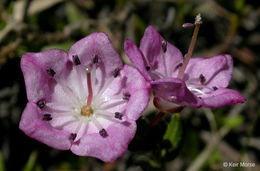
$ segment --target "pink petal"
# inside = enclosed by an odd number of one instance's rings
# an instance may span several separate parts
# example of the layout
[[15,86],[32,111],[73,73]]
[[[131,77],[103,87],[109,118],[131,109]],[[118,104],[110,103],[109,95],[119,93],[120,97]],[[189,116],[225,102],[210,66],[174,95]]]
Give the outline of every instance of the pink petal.
[[124,49],[126,54],[129,58],[130,60],[137,68],[143,75],[147,80],[151,80],[151,78],[147,71],[146,67],[150,67],[145,60],[145,59],[142,53],[138,47],[137,47],[135,43],[134,43],[130,40],[126,40],[124,45]]
[[152,82],[152,86],[151,87],[155,94],[155,96],[161,97],[162,98],[168,101],[175,103],[179,105],[184,106],[200,107],[201,105],[201,100],[188,90],[183,80],[176,78],[166,78],[168,79],[163,79],[157,80]]
[[184,78],[185,80],[185,74],[188,80],[194,80],[190,82],[197,84],[201,84],[200,81],[200,75],[202,74],[205,78],[205,84],[209,87],[214,87],[212,86],[219,87],[227,87],[232,77],[233,67],[233,61],[231,56],[229,55],[218,55],[220,56],[216,56],[209,58],[191,58],[185,72]]
[[19,127],[24,133],[30,137],[35,139],[51,147],[62,150],[67,150],[71,147],[71,143],[69,139],[70,133],[52,128],[48,122],[43,120],[42,117],[38,111],[38,108],[36,104],[29,102],[26,107],[24,111],[20,122]]
[[106,129],[108,136],[104,138],[97,133],[85,135],[80,139],[80,141],[72,145],[71,150],[74,153],[80,156],[90,156],[98,158],[103,161],[106,162],[111,162],[115,161],[118,157],[122,156],[126,151],[128,147],[128,145],[134,136],[136,131],[136,126],[135,122],[129,122],[127,123],[117,123],[113,124]]
[[241,95],[241,94],[234,90],[225,88],[219,88],[218,90],[212,91],[205,96],[202,97],[203,103],[203,107],[214,108],[222,107],[223,106],[227,105],[231,105],[239,103],[243,103],[246,101],[245,97]]
[[122,77],[126,76],[125,77],[127,78],[126,83],[126,91],[130,91],[129,92],[131,95],[130,99],[125,108],[126,108],[126,116],[132,120],[137,120],[141,115],[148,105],[150,98],[150,92],[149,94],[150,89],[150,85],[143,77],[138,71],[138,70],[128,65],[125,65],[122,71]]
[[[68,58],[67,60],[67,55],[64,51],[60,50],[47,50],[47,51],[36,53],[27,53],[22,57],[21,62],[21,68],[23,72],[25,81],[27,96],[29,101],[33,101],[35,102],[43,98],[47,99],[49,95],[48,95],[52,90],[53,86],[53,82],[52,77],[56,77],[62,73],[60,72],[65,72],[68,70],[67,66]],[[50,69],[55,72],[52,76],[48,72]]]
[[[172,76],[174,72],[182,62],[183,60],[183,56],[181,52],[174,46],[168,42],[158,33],[156,29],[151,26],[148,26],[141,41],[140,48],[148,62],[151,68],[151,70],[155,70],[165,76],[168,77]],[[167,49],[165,53],[163,51],[162,47],[162,43],[164,40],[167,44]]]
[[101,60],[104,66],[103,66],[105,70],[105,73],[111,73],[117,68],[121,68],[122,66],[123,65],[119,55],[114,48],[109,38],[105,33],[101,32],[95,32],[80,40],[76,42],[76,43],[72,45],[68,53],[71,60],[73,60],[73,55],[77,55],[79,59],[81,64],[86,67],[93,63],[94,56],[97,55],[99,59],[100,60]]

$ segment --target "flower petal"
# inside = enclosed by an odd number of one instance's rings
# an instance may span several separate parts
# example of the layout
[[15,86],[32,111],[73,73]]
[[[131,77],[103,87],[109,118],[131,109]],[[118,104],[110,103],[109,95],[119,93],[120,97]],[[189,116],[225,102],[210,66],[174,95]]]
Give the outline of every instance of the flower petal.
[[145,59],[142,53],[138,47],[137,47],[135,43],[134,43],[130,40],[126,40],[124,45],[124,49],[126,54],[129,58],[130,60],[137,68],[143,75],[147,80],[151,80],[151,78],[147,71],[146,67],[150,67],[145,60]]
[[111,74],[117,68],[121,68],[122,66],[123,65],[119,55],[114,48],[109,38],[105,33],[101,32],[95,32],[82,39],[78,41],[74,44],[71,47],[68,53],[71,60],[73,60],[73,56],[77,55],[78,58],[81,64],[85,67],[87,67],[92,64],[95,56],[96,54],[99,60],[101,60],[104,66],[105,73],[107,73]]
[[[168,42],[158,33],[156,29],[151,26],[148,26],[145,31],[144,35],[141,41],[140,48],[148,62],[151,68],[151,70],[155,70],[166,77],[168,77],[175,75],[173,74],[181,63],[183,62],[183,56],[181,52],[174,46]],[[163,40],[166,44],[166,52],[163,51]]]
[[184,75],[184,80],[185,78],[188,82],[185,83],[189,84],[190,81],[190,83],[197,84],[201,84],[200,81],[200,76],[202,75],[205,79],[204,83],[203,84],[209,87],[214,87],[212,86],[221,87],[227,87],[232,77],[233,67],[233,61],[231,56],[229,55],[218,55],[220,56],[216,56],[209,58],[191,58],[188,65]]
[[122,156],[126,151],[128,147],[128,145],[134,136],[136,131],[136,126],[135,122],[129,122],[127,123],[117,123],[113,124],[106,129],[108,136],[104,137],[100,136],[100,134],[96,133],[85,135],[80,139],[80,141],[72,145],[71,150],[74,153],[80,156],[90,156],[98,158],[103,161],[106,162],[111,162],[115,161],[118,157]]
[[205,107],[212,108],[216,108],[221,107],[227,105],[231,105],[239,103],[243,103],[246,101],[245,97],[241,95],[241,94],[234,90],[225,88],[220,88],[207,94],[207,96],[202,96],[203,104],[202,106]]
[[131,96],[125,108],[127,117],[131,119],[132,120],[137,120],[148,105],[150,98],[150,92],[149,94],[150,89],[150,85],[138,71],[138,70],[128,65],[125,65],[122,71],[122,77],[126,77],[126,91],[128,91],[129,92]]
[[155,96],[161,97],[162,98],[168,101],[178,104],[182,106],[186,106],[199,107],[201,106],[201,100],[188,90],[183,80],[176,78],[168,78],[166,79],[162,79],[154,81],[152,83],[151,87],[154,92]]
[[69,139],[70,133],[65,131],[59,130],[52,128],[48,122],[43,120],[38,111],[37,105],[33,103],[29,102],[26,107],[24,111],[20,122],[19,127],[24,133],[30,137],[35,139],[51,147],[62,150],[67,150],[71,147],[71,143]]
[[21,69],[22,69],[25,81],[27,96],[29,101],[33,101],[35,102],[43,98],[48,98],[48,94],[52,91],[53,85],[52,79],[50,78],[55,77],[64,71],[68,69],[67,64],[68,60],[66,52],[65,52],[61,50],[47,50],[47,51],[36,53],[27,53],[22,57],[21,62]]

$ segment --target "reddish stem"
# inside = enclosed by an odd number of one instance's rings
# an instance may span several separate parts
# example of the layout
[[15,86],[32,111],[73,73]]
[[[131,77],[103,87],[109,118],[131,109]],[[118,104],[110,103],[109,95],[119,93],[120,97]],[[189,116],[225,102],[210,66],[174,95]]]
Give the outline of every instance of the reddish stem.
[[188,52],[185,57],[184,62],[182,66],[179,71],[177,78],[180,78],[181,79],[184,73],[190,59],[194,49],[196,42],[198,34],[198,33],[200,26],[202,23],[201,18],[199,13],[196,17],[195,23],[195,27],[192,38],[191,42],[189,46]]
[[87,106],[88,108],[90,106],[92,101],[93,95],[93,93],[91,81],[91,73],[89,72],[87,72],[87,79],[88,91]]

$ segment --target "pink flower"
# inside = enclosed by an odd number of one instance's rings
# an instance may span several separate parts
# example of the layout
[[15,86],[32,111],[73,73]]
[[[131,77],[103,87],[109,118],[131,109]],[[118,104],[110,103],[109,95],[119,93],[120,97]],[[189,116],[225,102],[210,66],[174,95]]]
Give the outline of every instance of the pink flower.
[[220,55],[209,58],[191,58],[181,79],[178,76],[179,71],[183,64],[183,55],[177,48],[168,42],[162,37],[159,34],[151,25],[146,30],[140,44],[140,50],[131,40],[126,40],[125,45],[125,51],[130,60],[149,82],[150,81],[152,90],[155,96],[154,101],[155,106],[161,110],[166,111],[181,106],[202,107],[215,108],[227,105],[231,105],[245,102],[246,100],[241,94],[236,91],[227,88],[232,77],[233,67],[233,61],[231,55]]
[[106,162],[111,162],[124,154],[136,131],[136,121],[147,106],[149,101],[149,85],[137,70],[127,65],[123,66],[122,62],[106,34],[102,33],[94,33],[73,44],[68,53],[61,50],[49,50],[37,53],[27,53],[22,57],[21,66],[24,76],[28,100],[29,101],[22,115],[19,127],[25,134],[54,148],[62,150],[70,150],[74,153],[81,156],[90,156],[98,158]]

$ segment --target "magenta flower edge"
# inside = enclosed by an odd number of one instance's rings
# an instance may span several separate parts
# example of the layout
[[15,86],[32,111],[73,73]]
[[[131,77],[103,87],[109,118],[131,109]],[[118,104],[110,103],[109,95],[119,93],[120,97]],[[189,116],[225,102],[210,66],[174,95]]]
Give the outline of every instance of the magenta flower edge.
[[27,53],[22,57],[21,66],[24,76],[28,101],[29,101],[22,115],[19,127],[25,134],[54,148],[62,150],[70,150],[74,153],[81,156],[90,156],[98,158],[106,162],[112,162],[125,153],[130,142],[134,136],[136,131],[136,121],[140,116],[147,106],[150,98],[149,93],[150,85],[137,70],[130,66],[123,64],[118,54],[115,50],[106,34],[102,33],[93,33],[74,44],[67,53],[61,50],[49,50],[37,53]]

